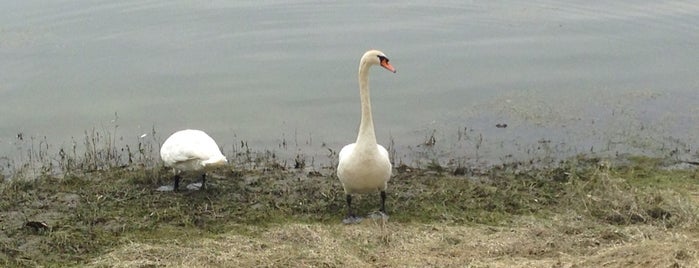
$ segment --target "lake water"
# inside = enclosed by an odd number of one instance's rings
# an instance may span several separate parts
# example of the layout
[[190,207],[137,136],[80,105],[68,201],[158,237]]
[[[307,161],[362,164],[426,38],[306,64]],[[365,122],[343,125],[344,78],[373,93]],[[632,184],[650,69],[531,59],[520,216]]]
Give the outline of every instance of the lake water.
[[384,51],[397,69],[396,75],[376,67],[371,73],[372,102],[378,141],[392,148],[397,161],[410,163],[435,158],[471,163],[552,156],[559,157],[588,152],[666,154],[677,148],[682,158],[695,158],[699,135],[699,1],[551,1],[387,1],[358,1],[330,3],[323,1],[72,1],[0,1],[0,155],[12,156],[20,152],[17,135],[47,140],[51,153],[81,142],[88,130],[116,133],[121,144],[131,144],[155,127],[160,142],[177,129],[194,128],[205,130],[230,152],[244,141],[255,150],[271,150],[288,159],[298,153],[319,162],[327,161],[328,154],[355,140],[359,117],[357,77],[358,58],[371,47]]

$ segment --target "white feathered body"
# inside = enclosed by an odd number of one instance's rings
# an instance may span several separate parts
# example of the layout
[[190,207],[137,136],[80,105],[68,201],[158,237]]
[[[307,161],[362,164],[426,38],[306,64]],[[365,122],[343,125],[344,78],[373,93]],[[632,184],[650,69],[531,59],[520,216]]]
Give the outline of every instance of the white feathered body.
[[339,161],[337,171],[337,175],[343,186],[345,193],[351,194],[354,193],[368,193],[386,190],[388,182],[391,176],[392,167],[387,150],[382,146],[377,144],[365,146],[357,146],[357,142],[344,146],[339,155]]
[[179,131],[173,134],[165,141],[161,147],[160,154],[165,166],[172,167],[177,170],[182,171],[195,171],[204,169],[205,167],[223,165],[227,164],[227,159],[223,155],[215,141],[209,135],[202,131],[188,129]]
[[380,65],[395,73],[395,69],[389,64],[387,59],[382,52],[375,50],[370,50],[365,53],[360,60],[359,71],[359,86],[361,105],[361,117],[358,134],[356,142],[343,147],[339,154],[339,160],[337,170],[337,175],[342,184],[346,194],[361,193],[367,193],[381,191],[385,191],[392,172],[392,167],[387,150],[382,146],[377,144],[372,117],[368,81],[368,74],[369,68],[373,65]]

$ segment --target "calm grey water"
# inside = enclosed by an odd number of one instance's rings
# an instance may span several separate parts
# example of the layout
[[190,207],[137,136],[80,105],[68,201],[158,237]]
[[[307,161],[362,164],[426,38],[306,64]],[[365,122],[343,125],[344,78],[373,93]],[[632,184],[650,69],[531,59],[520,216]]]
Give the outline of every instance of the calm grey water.
[[[439,1],[392,2],[356,1],[329,4],[322,1],[41,1],[0,1],[0,155],[16,155],[19,150],[17,135],[48,140],[51,152],[81,142],[87,129],[114,133],[127,145],[155,127],[159,141],[178,129],[195,128],[205,130],[225,148],[237,148],[243,140],[256,150],[273,150],[286,157],[300,152],[318,161],[355,139],[360,112],[356,73],[359,56],[372,47],[385,51],[398,71],[396,75],[377,68],[371,74],[372,101],[378,141],[394,149],[396,160],[408,162],[441,157],[467,162],[528,157],[563,156],[587,152],[664,154],[677,147],[685,157],[696,157],[699,128],[699,52],[699,1],[614,1]],[[432,136],[436,142],[432,147],[424,145]]]

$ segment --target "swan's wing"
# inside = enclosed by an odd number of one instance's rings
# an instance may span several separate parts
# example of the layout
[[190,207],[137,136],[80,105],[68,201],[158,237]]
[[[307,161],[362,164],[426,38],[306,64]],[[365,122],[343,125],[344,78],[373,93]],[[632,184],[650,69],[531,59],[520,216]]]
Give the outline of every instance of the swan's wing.
[[341,162],[349,157],[353,151],[356,145],[356,143],[352,143],[347,145],[342,148],[338,156],[339,157],[339,161]]
[[381,145],[378,145],[377,143],[378,150],[382,158],[390,159],[389,156],[389,154],[387,150]]
[[[339,161],[342,162],[342,161],[350,156],[354,150],[356,143],[352,143],[343,147],[339,154]],[[377,148],[381,157],[382,158],[389,159],[389,154],[387,150],[382,146],[377,144]]]
[[392,176],[392,166],[389,155],[388,151],[382,146],[377,144],[378,150],[381,156],[386,162],[388,165],[388,177],[386,180],[387,182],[389,178],[390,180],[390,176]]
[[161,148],[161,157],[163,161],[170,164],[180,162],[192,160],[198,160],[205,161],[212,158],[218,158],[222,157],[222,153],[220,151],[218,146],[212,138],[202,131],[194,130],[184,130],[175,133],[164,142]]

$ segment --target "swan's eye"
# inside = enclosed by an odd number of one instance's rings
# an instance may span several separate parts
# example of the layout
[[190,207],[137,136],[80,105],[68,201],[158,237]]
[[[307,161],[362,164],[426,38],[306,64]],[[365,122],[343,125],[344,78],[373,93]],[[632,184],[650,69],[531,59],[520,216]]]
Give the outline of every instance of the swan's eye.
[[389,61],[389,59],[384,56],[380,55],[378,55],[378,57],[380,61],[380,62],[384,62],[384,60],[387,64]]

